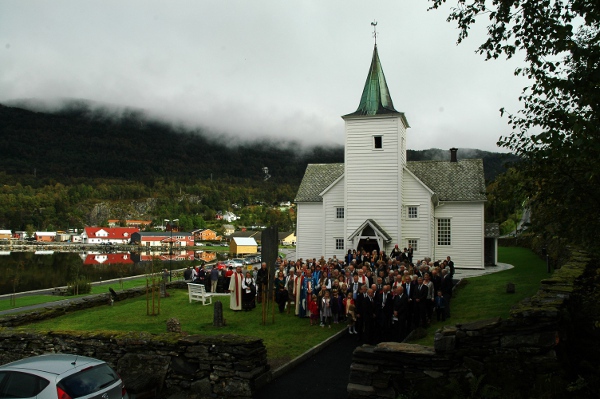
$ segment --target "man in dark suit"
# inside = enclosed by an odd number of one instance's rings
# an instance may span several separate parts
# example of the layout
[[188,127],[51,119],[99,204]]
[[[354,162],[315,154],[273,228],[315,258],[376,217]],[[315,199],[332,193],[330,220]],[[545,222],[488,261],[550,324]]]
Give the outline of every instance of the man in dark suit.
[[417,285],[417,289],[414,297],[415,309],[415,316],[414,318],[416,327],[426,327],[426,307],[427,299],[429,288],[423,282],[423,278],[418,276]]
[[452,279],[455,273],[455,269],[454,262],[452,261],[450,256],[447,256],[446,261],[447,259],[447,265],[450,269],[449,273],[451,277]]
[[363,313],[362,315],[363,319],[363,324],[364,334],[363,339],[365,343],[371,344],[375,344],[376,315],[376,305],[374,297],[374,289],[367,289],[367,297],[362,301]]
[[408,301],[408,306],[407,321],[406,325],[407,333],[411,331],[414,327],[415,303],[414,299],[416,294],[417,288],[417,277],[414,275],[410,282],[403,284],[404,292],[407,297]]
[[358,338],[359,342],[364,343],[366,342],[365,337],[365,319],[367,319],[369,310],[367,302],[368,300],[367,289],[367,285],[361,285],[356,297],[355,302],[356,329],[358,334]]
[[445,268],[442,272],[442,281],[440,287],[440,289],[446,302],[445,311],[446,318],[450,318],[450,304],[452,296],[453,290],[453,280],[451,275]]
[[375,332],[375,341],[378,342],[390,341],[392,337],[391,329],[393,325],[391,325],[393,309],[393,298],[390,285],[384,285],[381,292],[375,293],[375,300],[377,328]]
[[348,291],[346,292],[352,292],[353,299],[356,301],[359,293],[360,293],[361,284],[358,281],[358,275],[354,275],[353,277],[353,281],[348,285]]
[[405,294],[403,285],[398,285],[394,294],[393,303],[393,340],[400,342],[406,337],[407,331],[407,325],[409,310],[409,301],[408,296]]

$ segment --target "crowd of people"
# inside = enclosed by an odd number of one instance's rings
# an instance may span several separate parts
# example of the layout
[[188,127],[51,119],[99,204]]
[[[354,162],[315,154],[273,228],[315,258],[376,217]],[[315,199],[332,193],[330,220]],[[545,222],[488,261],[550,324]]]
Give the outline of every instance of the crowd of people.
[[[418,327],[426,327],[434,317],[444,322],[450,315],[450,305],[452,296],[454,264],[449,256],[444,260],[436,261],[426,258],[413,262],[411,248],[399,249],[397,245],[388,257],[384,251],[349,251],[345,259],[330,258],[287,260],[278,258],[273,278],[274,296],[280,313],[293,311],[296,316],[308,319],[310,324],[330,328],[332,324],[347,323],[349,334],[356,334],[361,342],[373,344],[384,341],[402,341],[410,331]],[[232,310],[250,310],[268,294],[267,290],[269,275],[266,263],[262,263],[258,270],[244,272],[241,267],[229,272],[227,286],[231,295],[230,306]]]

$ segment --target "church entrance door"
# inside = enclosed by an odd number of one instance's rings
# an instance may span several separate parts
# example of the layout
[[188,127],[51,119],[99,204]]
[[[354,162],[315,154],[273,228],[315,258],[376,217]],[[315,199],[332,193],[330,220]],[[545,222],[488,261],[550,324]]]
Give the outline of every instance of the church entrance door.
[[376,237],[371,238],[361,238],[358,244],[358,249],[364,250],[369,254],[371,254],[373,250],[377,250],[378,254],[380,252],[380,248],[377,240]]

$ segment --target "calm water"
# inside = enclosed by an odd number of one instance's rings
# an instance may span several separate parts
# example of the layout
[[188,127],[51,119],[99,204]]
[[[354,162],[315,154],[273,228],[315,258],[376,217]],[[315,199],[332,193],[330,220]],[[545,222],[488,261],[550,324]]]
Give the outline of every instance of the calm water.
[[[191,265],[199,264],[200,254],[196,254],[192,251],[175,252],[171,257],[168,253],[82,253],[69,253],[49,252],[45,253],[19,252],[8,253],[4,252],[0,256],[0,295],[5,294],[64,286],[77,279],[86,278],[92,282],[145,274],[163,268],[181,269]],[[210,255],[205,253],[202,258],[216,258],[217,254]]]

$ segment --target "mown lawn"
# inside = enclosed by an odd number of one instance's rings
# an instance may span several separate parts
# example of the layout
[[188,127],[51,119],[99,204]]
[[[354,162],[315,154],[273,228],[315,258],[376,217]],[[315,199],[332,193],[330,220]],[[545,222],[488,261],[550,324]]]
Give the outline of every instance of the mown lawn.
[[[546,264],[531,251],[523,248],[501,247],[498,252],[499,262],[511,264],[515,268],[496,273],[467,279],[467,283],[463,287],[456,290],[451,302],[451,318],[444,322],[432,322],[427,331],[427,336],[421,339],[410,342],[425,345],[432,346],[435,332],[444,325],[460,324],[486,318],[499,317],[505,318],[509,316],[510,308],[523,299],[534,295],[539,288],[541,280],[547,277]],[[506,293],[506,285],[510,282],[514,283],[517,291],[513,294]]]
[[283,361],[296,357],[346,326],[341,324],[334,325],[331,329],[309,325],[308,319],[300,319],[292,315],[275,313],[275,323],[269,311],[266,325],[262,325],[261,308],[257,307],[251,312],[234,312],[229,309],[229,297],[223,296],[217,297],[223,304],[226,326],[222,328],[212,327],[213,315],[213,306],[204,306],[199,302],[189,303],[187,291],[171,289],[169,298],[162,298],[160,304],[160,316],[147,316],[147,304],[145,296],[121,302],[117,302],[112,306],[102,306],[21,327],[24,330],[47,331],[142,331],[158,334],[166,332],[166,320],[172,317],[178,318],[185,333],[210,335],[223,334],[236,334],[262,338],[267,348],[270,361],[279,364]]

